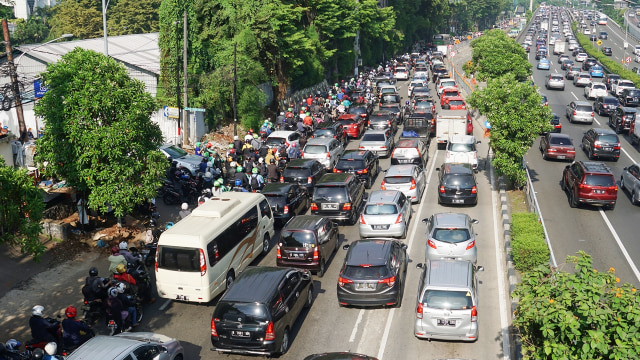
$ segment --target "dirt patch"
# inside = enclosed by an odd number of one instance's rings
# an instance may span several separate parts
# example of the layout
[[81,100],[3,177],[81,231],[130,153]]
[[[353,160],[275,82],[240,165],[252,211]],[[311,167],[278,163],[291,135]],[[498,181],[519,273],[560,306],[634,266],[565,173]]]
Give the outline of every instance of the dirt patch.
[[526,195],[524,191],[520,190],[508,190],[507,193],[510,205],[511,213],[515,213],[528,212],[528,207],[526,201]]

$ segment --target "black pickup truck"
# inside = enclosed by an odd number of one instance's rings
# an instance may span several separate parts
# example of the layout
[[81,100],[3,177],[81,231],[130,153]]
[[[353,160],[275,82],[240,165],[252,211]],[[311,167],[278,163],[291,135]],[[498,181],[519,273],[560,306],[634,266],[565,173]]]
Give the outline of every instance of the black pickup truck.
[[400,137],[418,137],[425,138],[428,142],[431,136],[435,135],[435,120],[433,112],[414,112],[409,117],[405,117],[403,130]]

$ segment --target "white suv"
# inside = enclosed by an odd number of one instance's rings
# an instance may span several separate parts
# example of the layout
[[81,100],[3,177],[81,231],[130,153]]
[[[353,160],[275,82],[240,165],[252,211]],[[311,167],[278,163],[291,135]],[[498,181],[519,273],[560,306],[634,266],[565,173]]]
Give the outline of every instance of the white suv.
[[480,141],[476,141],[473,135],[453,135],[448,140],[445,157],[445,163],[463,163],[470,164],[475,171],[477,171],[478,165],[478,159],[477,150],[475,144],[480,143]]

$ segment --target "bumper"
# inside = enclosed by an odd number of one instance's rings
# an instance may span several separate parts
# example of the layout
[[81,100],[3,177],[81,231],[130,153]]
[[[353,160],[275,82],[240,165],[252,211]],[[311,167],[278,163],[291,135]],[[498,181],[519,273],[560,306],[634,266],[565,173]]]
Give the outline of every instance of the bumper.
[[210,351],[216,351],[224,353],[228,353],[250,355],[261,355],[268,356],[273,355],[277,353],[275,341],[264,341],[262,346],[250,347],[244,348],[236,347],[238,348],[227,347],[221,344],[219,340],[214,341],[214,339],[212,336],[212,342],[213,346]]
[[616,199],[589,199],[579,198],[578,201],[582,204],[586,204],[596,206],[600,206],[615,205],[616,203]]
[[355,210],[349,211],[344,210],[336,211],[316,210],[312,210],[311,213],[312,215],[316,215],[336,220],[346,220],[350,219],[352,215],[352,211],[356,211]]
[[589,124],[593,123],[593,118],[591,117],[571,117],[572,122],[586,123]]
[[[597,157],[612,158],[619,158],[620,156],[620,150],[611,151],[607,151],[595,149],[594,148],[593,155]],[[624,129],[627,130],[629,129]]]
[[404,234],[406,227],[406,222],[401,222],[403,223],[389,225],[389,228],[384,230],[373,230],[372,225],[366,224],[359,224],[359,231],[360,237],[400,237]]
[[309,260],[301,261],[293,261],[295,260],[276,258],[276,265],[279,267],[291,267],[303,269],[313,271],[320,271],[320,261],[318,260],[312,261],[314,260],[308,261]]
[[439,194],[439,202],[444,204],[467,205],[473,205],[477,204],[477,195],[467,196],[460,196]]
[[338,301],[341,305],[352,306],[360,306],[364,307],[377,306],[387,306],[397,304],[398,291],[395,288],[390,291],[383,293],[371,293],[357,294],[345,291],[338,284],[337,295]]
[[414,334],[417,338],[424,339],[452,340],[467,341],[473,342],[477,340],[478,336],[478,329],[477,322],[468,329],[462,330],[461,328],[461,333],[459,334],[439,333],[437,328],[431,329],[425,329],[420,325],[415,324],[414,329]]
[[558,153],[552,152],[547,152],[546,154],[547,158],[559,160],[566,160],[571,161],[575,160],[575,154]]
[[608,115],[612,114],[615,110],[614,108],[606,108],[604,107],[600,109],[600,113]]

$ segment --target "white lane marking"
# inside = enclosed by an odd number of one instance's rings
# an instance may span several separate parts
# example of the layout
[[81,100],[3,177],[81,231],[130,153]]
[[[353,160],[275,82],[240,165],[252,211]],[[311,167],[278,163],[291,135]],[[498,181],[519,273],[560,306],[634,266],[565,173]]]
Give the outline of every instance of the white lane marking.
[[[411,235],[408,243],[406,252],[409,253],[414,239],[417,228],[417,225],[420,220],[422,211],[426,207],[425,200],[430,181],[436,162],[438,151],[436,142],[436,149],[435,153],[431,159],[432,163],[426,180],[427,182],[423,193],[418,212],[414,215],[413,220]],[[396,308],[392,308],[388,315],[381,343],[377,357],[380,360],[382,360],[388,339],[389,334],[391,325],[393,320]]]
[[637,161],[622,147],[621,146],[621,150],[633,163],[637,163]]
[[494,235],[494,243],[496,255],[496,262],[498,286],[498,300],[500,312],[500,321],[502,332],[502,340],[503,354],[502,358],[506,360],[510,359],[511,350],[510,349],[510,337],[509,324],[507,314],[507,304],[508,298],[505,291],[506,286],[504,278],[505,274],[504,267],[505,262],[503,249],[500,243],[500,239],[498,227],[497,199],[498,195],[493,168],[490,166],[490,177],[492,188],[493,227]]
[[167,299],[159,308],[159,311],[163,311],[170,305],[172,300],[171,299]]
[[627,251],[617,233],[612,225],[609,220],[607,216],[602,208],[600,208],[599,212],[606,224],[623,254],[627,262],[631,268],[638,281],[640,281],[640,272],[634,263],[631,257]]
[[601,125],[597,118],[594,117],[594,121],[599,125]]
[[573,93],[575,92],[570,92],[573,97],[577,100],[578,100],[578,97]]
[[359,313],[355,324],[350,337],[349,340],[350,343],[354,342],[355,340],[356,335],[358,327],[358,326],[360,323],[364,314],[364,309],[361,309]]

